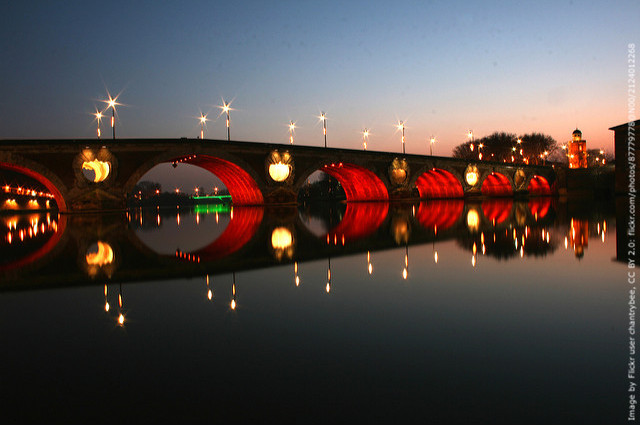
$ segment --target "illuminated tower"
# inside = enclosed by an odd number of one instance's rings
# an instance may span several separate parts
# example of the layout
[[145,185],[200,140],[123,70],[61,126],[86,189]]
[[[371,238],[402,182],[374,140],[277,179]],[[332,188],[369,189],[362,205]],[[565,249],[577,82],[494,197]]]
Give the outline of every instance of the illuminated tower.
[[569,168],[575,169],[576,168],[587,168],[587,157],[586,140],[583,140],[581,131],[576,128],[572,134],[572,140],[568,142],[567,146],[568,148],[567,152],[569,163]]

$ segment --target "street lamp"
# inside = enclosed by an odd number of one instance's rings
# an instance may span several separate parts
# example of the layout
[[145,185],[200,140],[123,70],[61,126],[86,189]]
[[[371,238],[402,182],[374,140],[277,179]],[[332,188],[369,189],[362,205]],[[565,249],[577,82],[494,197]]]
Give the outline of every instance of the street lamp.
[[430,141],[430,155],[433,155],[433,146],[436,141],[436,138],[433,136],[431,136]]
[[478,154],[479,152],[478,156],[479,160],[482,160],[483,155],[481,151],[483,149],[484,145],[481,143],[480,145],[479,143],[478,150]]
[[107,109],[111,108],[112,110],[111,124],[112,130],[113,139],[115,140],[115,110],[117,105],[121,105],[116,102],[118,96],[112,99],[111,95],[108,95],[109,99],[107,100],[101,101],[107,103]]
[[294,137],[295,123],[292,121],[291,120],[289,126],[290,140],[290,144],[293,145],[294,141]]
[[365,128],[362,133],[363,135],[363,146],[364,150],[367,150],[367,142],[369,135],[369,129]]
[[101,133],[100,126],[101,120],[103,116],[101,111],[96,111],[94,114],[96,118],[97,122],[97,139],[100,139],[101,137]]
[[470,150],[473,151],[474,149],[474,143],[473,134],[472,130],[469,130],[467,135],[469,139],[471,142],[470,146]]
[[325,149],[327,146],[327,132],[326,117],[325,112],[321,112],[321,114],[320,118],[322,122],[323,126],[324,144]]
[[227,136],[227,140],[230,141],[230,109],[231,111],[230,104],[232,103],[226,103],[223,98],[223,105],[218,107],[222,109],[222,113],[226,113],[226,118]]
[[201,129],[200,135],[200,139],[203,139],[204,133],[204,126],[207,120],[206,115],[205,115],[201,113],[200,119]]
[[398,125],[397,126],[398,129],[401,130],[402,138],[401,136],[402,146],[402,151],[404,155],[405,153],[405,126],[403,121],[400,121]]

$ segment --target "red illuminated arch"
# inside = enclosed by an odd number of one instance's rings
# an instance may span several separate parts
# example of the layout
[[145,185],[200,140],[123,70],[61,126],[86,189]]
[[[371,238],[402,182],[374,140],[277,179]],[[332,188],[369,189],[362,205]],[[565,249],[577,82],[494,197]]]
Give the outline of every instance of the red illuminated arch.
[[369,236],[377,230],[383,222],[387,216],[389,205],[386,203],[347,203],[346,211],[340,223],[333,229],[329,233],[329,241],[341,241],[348,242],[357,240]]
[[210,261],[220,259],[226,257],[239,250],[252,239],[262,222],[264,211],[263,207],[242,207],[233,209],[230,221],[224,231],[214,242],[203,248],[191,253],[176,252],[176,257],[192,261]]
[[510,182],[506,176],[500,173],[492,172],[485,179],[481,187],[481,191],[483,195],[492,196],[507,196],[513,194],[513,190]]
[[501,223],[508,219],[511,213],[513,205],[513,200],[509,199],[490,199],[492,200],[487,200],[482,203],[482,209],[486,218],[495,224]]
[[321,170],[335,178],[340,182],[346,194],[347,201],[363,201],[388,200],[388,192],[386,187],[382,181],[372,172],[363,167],[352,164],[347,164],[339,163],[322,166]]
[[180,159],[176,160],[195,165],[203,168],[214,174],[224,183],[228,190],[234,205],[259,205],[264,203],[263,196],[255,180],[243,169],[239,166],[229,161],[216,157],[205,155],[193,155],[184,160]]
[[36,180],[47,188],[47,189],[54,197],[54,199],[60,211],[66,211],[67,207],[66,203],[59,189],[48,179],[41,174],[34,171],[28,168],[19,165],[0,162],[0,169],[4,169],[14,171],[20,173]]
[[449,228],[458,220],[462,213],[464,208],[464,201],[460,200],[433,200],[435,201],[421,202],[417,214],[417,218],[422,227],[429,229],[435,228],[438,230],[443,230]]
[[528,187],[530,195],[551,195],[551,189],[547,179],[538,175],[534,175],[530,181]]
[[422,174],[416,181],[416,186],[419,191],[421,198],[462,198],[464,194],[462,186],[456,177],[452,173],[442,169],[437,169],[435,168]]

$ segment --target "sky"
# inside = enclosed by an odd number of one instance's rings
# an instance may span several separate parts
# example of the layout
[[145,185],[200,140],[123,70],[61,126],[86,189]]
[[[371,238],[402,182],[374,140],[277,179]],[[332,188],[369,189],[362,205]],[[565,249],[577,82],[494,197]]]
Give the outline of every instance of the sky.
[[[288,143],[288,122],[296,122],[295,144],[323,146],[322,128],[318,115],[326,111],[328,146],[361,149],[363,128],[370,128],[369,149],[401,152],[401,139],[396,126],[401,119],[406,123],[406,153],[428,154],[430,136],[436,136],[434,154],[449,156],[454,146],[464,142],[469,129],[477,138],[496,131],[548,133],[560,143],[568,141],[574,128],[581,128],[588,147],[613,151],[613,132],[607,128],[627,122],[627,44],[640,44],[640,2],[636,1],[393,1],[214,1],[4,2],[0,8],[0,138],[95,138],[96,126],[92,112],[103,107],[107,92],[118,96],[117,136],[124,138],[158,138],[199,137],[199,113],[208,114],[205,138],[226,139],[225,121],[218,107],[223,100],[232,101],[231,136],[234,140]],[[103,137],[111,134],[108,121],[102,123]]]

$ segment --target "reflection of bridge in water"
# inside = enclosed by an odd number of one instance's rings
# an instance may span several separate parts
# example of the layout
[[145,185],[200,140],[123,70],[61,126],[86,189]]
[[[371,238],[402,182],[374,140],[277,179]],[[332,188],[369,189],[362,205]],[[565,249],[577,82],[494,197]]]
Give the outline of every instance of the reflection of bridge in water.
[[[179,221],[179,211],[143,210],[107,215],[61,215],[55,218],[45,215],[3,217],[7,229],[0,250],[13,253],[12,257],[4,257],[0,269],[0,289],[11,290],[64,286],[161,280],[180,277],[199,277],[317,260],[450,240],[456,240],[460,247],[471,252],[474,264],[476,256],[491,256],[502,258],[546,255],[564,242],[566,248],[569,244],[577,253],[588,245],[589,221],[571,219],[569,228],[559,236],[553,227],[558,215],[557,199],[544,197],[515,201],[509,198],[497,198],[466,202],[459,200],[434,200],[418,203],[342,203],[335,220],[326,219],[327,231],[318,236],[306,225],[304,217],[314,216],[312,212],[299,211],[297,207],[236,207],[229,214],[229,223],[223,232],[207,245],[190,252],[177,250],[172,256],[159,254],[142,242],[135,234],[140,222],[152,228],[173,218]],[[606,220],[597,225],[604,238]]]

